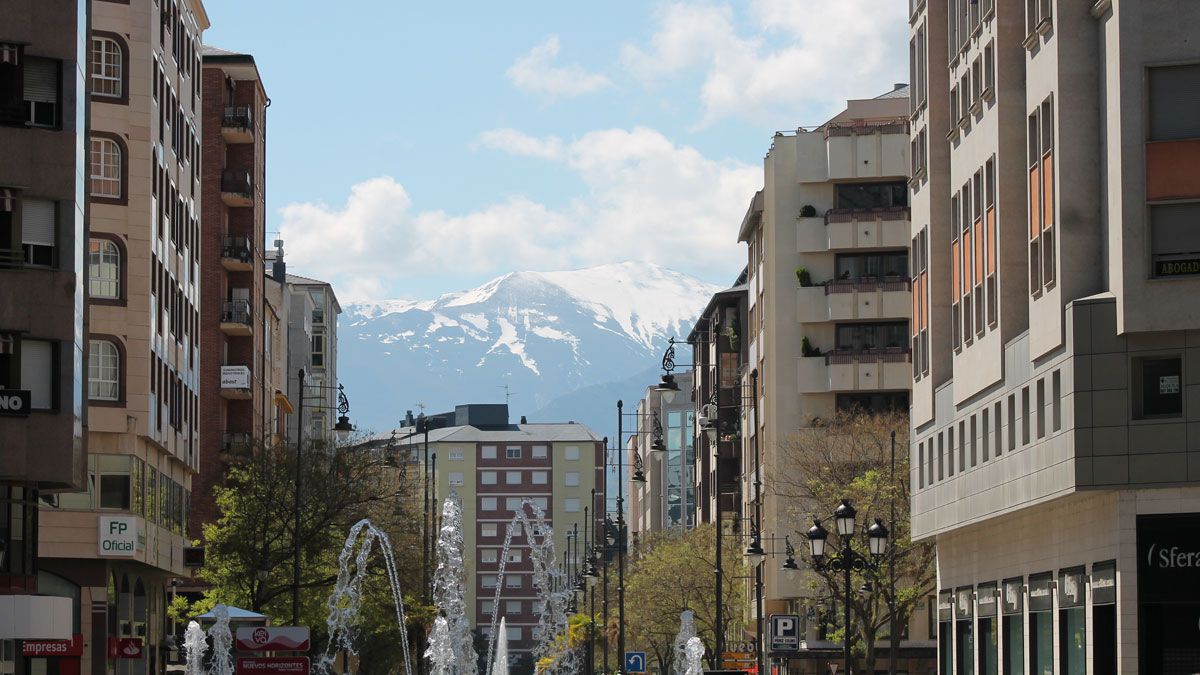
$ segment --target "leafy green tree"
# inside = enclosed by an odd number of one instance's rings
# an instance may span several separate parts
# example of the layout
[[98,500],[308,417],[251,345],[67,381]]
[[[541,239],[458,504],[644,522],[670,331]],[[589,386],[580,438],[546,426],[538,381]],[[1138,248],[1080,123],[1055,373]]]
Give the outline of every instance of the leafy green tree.
[[[780,449],[780,469],[767,475],[767,484],[777,497],[793,505],[794,530],[804,534],[816,518],[824,521],[829,534],[827,553],[841,551],[843,544],[829,518],[841,499],[850,499],[858,514],[857,531],[851,545],[859,555],[870,558],[865,531],[875,518],[881,518],[889,530],[890,544],[877,569],[855,570],[851,577],[851,637],[855,651],[863,657],[865,672],[876,672],[877,643],[886,638],[893,652],[899,652],[900,630],[892,630],[888,603],[894,599],[897,625],[904,625],[920,603],[935,591],[936,577],[934,544],[911,542],[908,434],[907,414],[869,414],[858,410],[841,412],[821,425],[803,429]],[[846,599],[842,571],[813,571],[808,576],[810,586],[824,604],[823,617],[831,623],[842,621],[840,608]],[[801,537],[797,562],[803,567],[808,560],[807,541]],[[844,626],[839,626],[830,637],[840,641]],[[892,432],[895,436],[894,467],[892,459]],[[889,582],[895,574],[895,596]]]

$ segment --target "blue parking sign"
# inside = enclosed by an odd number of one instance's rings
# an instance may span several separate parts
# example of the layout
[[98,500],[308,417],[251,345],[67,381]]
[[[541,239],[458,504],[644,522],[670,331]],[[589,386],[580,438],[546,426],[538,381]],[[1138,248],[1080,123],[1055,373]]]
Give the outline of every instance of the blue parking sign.
[[627,673],[646,673],[646,652],[625,652],[624,671]]

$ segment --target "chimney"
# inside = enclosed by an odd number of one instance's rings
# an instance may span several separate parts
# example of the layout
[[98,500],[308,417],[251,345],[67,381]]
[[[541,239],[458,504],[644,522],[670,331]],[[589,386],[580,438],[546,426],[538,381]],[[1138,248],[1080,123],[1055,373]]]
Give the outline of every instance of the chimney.
[[894,83],[894,90],[899,90],[909,85],[906,84],[908,83],[900,82],[898,83]]
[[407,410],[404,419],[404,426],[409,427],[415,426],[415,420],[411,410]]
[[520,416],[520,424],[524,425],[528,424],[527,419],[525,415]]
[[276,254],[272,266],[272,278],[279,283],[284,283],[286,280],[286,265],[284,258],[283,239],[277,239],[273,241],[276,249]]

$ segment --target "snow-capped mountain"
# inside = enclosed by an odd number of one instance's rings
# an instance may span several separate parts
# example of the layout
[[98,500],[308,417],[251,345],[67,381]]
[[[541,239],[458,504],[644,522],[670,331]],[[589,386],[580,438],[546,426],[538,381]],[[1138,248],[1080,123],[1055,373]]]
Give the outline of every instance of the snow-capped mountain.
[[[572,271],[510,273],[468,291],[447,294],[429,301],[392,300],[360,303],[346,307],[339,323],[339,376],[351,397],[355,422],[361,429],[388,430],[407,411],[423,403],[430,412],[449,410],[454,404],[509,401],[513,421],[526,414],[531,421],[566,421],[539,418],[538,411],[547,406],[561,414],[565,407],[549,405],[560,397],[593,385],[619,383],[656,366],[669,336],[684,337],[717,287],[683,274],[648,263],[625,262]],[[596,419],[608,419],[612,401],[597,401]],[[576,421],[588,422],[582,410]],[[566,409],[580,409],[578,400]],[[679,362],[690,362],[681,352]],[[603,436],[607,429],[595,428]]]

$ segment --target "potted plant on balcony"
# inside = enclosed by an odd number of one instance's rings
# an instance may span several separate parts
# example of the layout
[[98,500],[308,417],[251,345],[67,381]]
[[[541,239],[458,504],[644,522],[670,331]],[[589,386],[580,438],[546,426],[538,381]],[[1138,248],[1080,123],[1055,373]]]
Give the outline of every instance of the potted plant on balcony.
[[821,349],[813,347],[808,337],[803,336],[801,346],[802,356],[809,357],[822,356]]
[[729,348],[734,351],[737,351],[739,338],[738,333],[738,327],[735,321],[725,326],[722,335],[728,340]]
[[795,271],[798,282],[801,287],[809,287],[813,285],[810,273],[808,271],[805,267],[801,266],[795,269]]
[[801,209],[800,213],[800,217],[808,218],[809,217],[817,217],[817,212],[814,206],[810,204],[805,204]]

